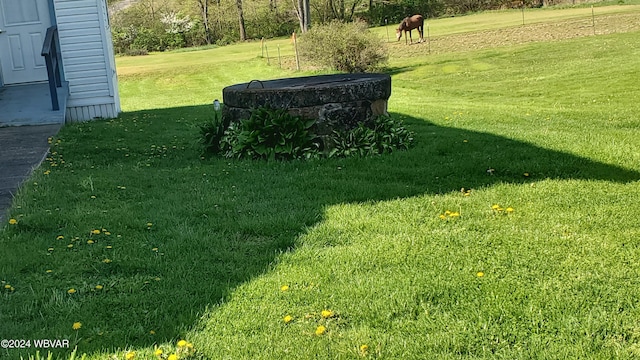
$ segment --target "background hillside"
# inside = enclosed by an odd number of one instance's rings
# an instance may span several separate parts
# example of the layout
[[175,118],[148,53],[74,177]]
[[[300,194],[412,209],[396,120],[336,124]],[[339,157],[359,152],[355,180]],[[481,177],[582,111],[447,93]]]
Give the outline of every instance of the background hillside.
[[[299,28],[298,9],[303,1],[263,0],[244,1],[240,0],[109,0],[113,35],[116,52],[124,54],[143,54],[147,52],[213,44],[222,45],[245,39],[256,39],[288,36]],[[310,14],[311,24],[327,23],[333,20],[349,21],[361,19],[374,26],[395,24],[409,14],[420,13],[429,18],[458,15],[487,10],[522,8],[528,9],[555,6],[596,6],[616,4],[638,4],[638,0],[601,1],[587,0],[426,0],[419,1],[408,0],[308,0],[310,4]]]

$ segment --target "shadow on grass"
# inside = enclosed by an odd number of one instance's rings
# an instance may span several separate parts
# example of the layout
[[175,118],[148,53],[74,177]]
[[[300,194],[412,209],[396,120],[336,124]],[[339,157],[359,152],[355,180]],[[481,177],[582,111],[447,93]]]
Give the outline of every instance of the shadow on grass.
[[[6,251],[4,275],[19,288],[31,288],[33,292],[18,291],[0,305],[0,315],[3,325],[0,338],[49,338],[53,336],[74,339],[71,323],[83,322],[78,341],[79,353],[96,353],[125,347],[135,349],[181,338],[210,307],[220,303],[240,285],[270,270],[281,252],[293,250],[303,229],[321,221],[325,207],[338,203],[380,201],[429,194],[456,192],[463,187],[477,189],[499,183],[519,184],[545,179],[578,179],[628,182],[640,180],[640,173],[491,134],[438,126],[425,120],[400,115],[417,136],[417,146],[411,150],[378,157],[279,163],[200,158],[197,125],[211,116],[209,105],[125,113],[119,119],[66,126],[62,131],[59,152],[70,166],[52,172],[50,180],[57,191],[46,191],[27,186],[18,196],[24,216],[19,225],[0,235],[0,243]],[[24,255],[32,252],[43,253],[57,234],[86,237],[89,231],[102,226],[119,238],[94,237],[99,245],[113,245],[113,250],[85,250],[79,242],[75,252],[60,258]],[[43,277],[42,270],[53,266],[55,277]],[[66,288],[75,287],[80,293],[68,298]],[[101,293],[94,290],[95,284],[105,285]],[[101,262],[107,255],[113,263]],[[3,349],[3,355],[18,355]],[[58,348],[60,355],[69,352]]]

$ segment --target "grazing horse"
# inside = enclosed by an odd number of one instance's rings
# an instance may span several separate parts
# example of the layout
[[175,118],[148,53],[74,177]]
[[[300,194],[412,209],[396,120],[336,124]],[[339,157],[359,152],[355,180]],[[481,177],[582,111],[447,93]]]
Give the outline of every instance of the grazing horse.
[[419,33],[420,38],[420,42],[424,41],[424,21],[423,16],[418,14],[419,15],[415,15],[408,17],[404,18],[398,27],[396,31],[397,41],[401,39],[403,30],[405,33],[405,43],[407,43],[407,38],[406,33],[409,32],[409,36],[412,44],[411,31],[417,28]]

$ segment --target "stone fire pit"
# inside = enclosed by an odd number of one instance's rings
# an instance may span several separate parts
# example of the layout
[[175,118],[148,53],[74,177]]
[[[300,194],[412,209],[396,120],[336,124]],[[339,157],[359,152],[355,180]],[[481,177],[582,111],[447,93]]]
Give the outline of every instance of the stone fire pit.
[[277,109],[287,109],[290,114],[310,119],[317,119],[317,134],[327,134],[334,130],[348,130],[356,127],[359,123],[371,121],[378,116],[387,114],[387,101],[391,94],[391,79],[389,75],[383,74],[337,74],[283,79],[264,81],[254,80],[250,82],[229,86],[223,89],[223,118],[227,121],[233,122],[248,118],[253,108],[267,105]]

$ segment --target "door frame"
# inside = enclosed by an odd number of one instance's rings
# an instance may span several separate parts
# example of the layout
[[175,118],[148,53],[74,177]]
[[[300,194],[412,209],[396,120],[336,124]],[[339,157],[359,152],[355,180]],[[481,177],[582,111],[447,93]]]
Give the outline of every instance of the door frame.
[[[56,26],[57,24],[55,12],[55,7],[54,0],[47,0],[48,8],[48,12],[50,19],[51,26]],[[61,70],[61,77],[64,82],[64,76],[63,65],[61,57],[60,51],[58,51],[58,64],[60,64]],[[2,71],[2,67],[0,67],[0,88],[5,86],[4,84]],[[24,83],[17,83],[15,84],[11,84],[14,85],[20,85]]]

